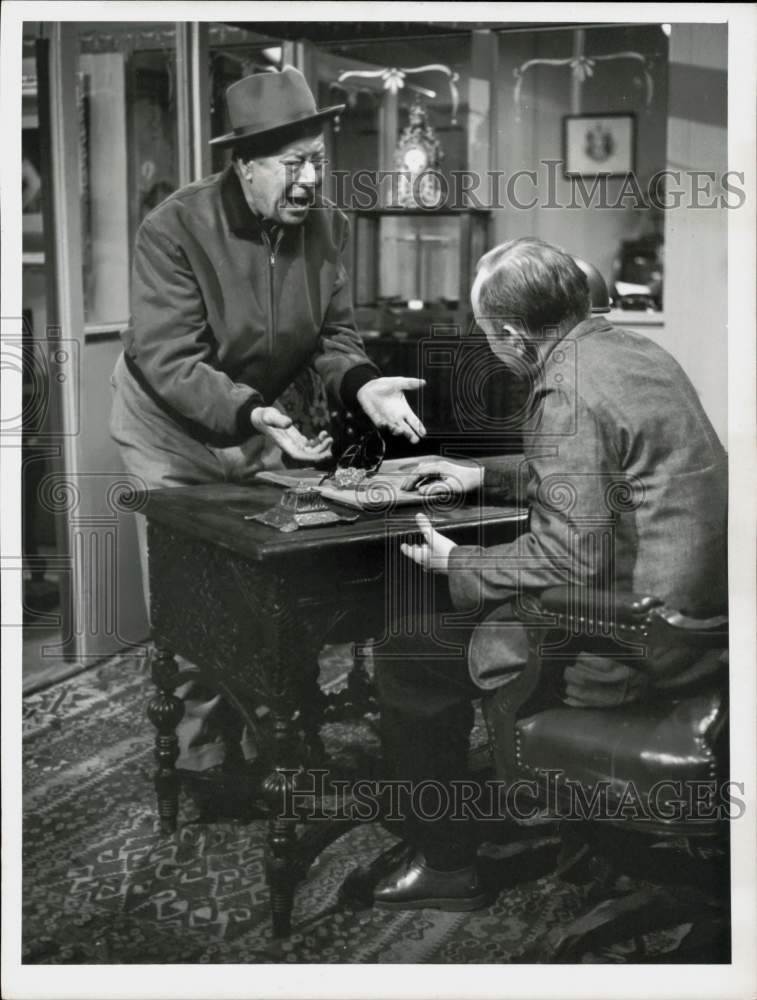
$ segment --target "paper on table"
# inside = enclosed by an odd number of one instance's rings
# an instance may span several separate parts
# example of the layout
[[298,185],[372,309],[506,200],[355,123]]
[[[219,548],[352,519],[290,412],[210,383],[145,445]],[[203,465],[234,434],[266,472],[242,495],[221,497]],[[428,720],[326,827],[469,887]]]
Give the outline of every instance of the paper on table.
[[413,473],[421,463],[442,461],[441,456],[426,455],[408,459],[393,459],[385,461],[377,474],[366,480],[360,489],[339,489],[328,481],[319,486],[324,473],[311,468],[290,471],[278,470],[261,472],[255,477],[287,487],[293,487],[302,482],[317,490],[324,498],[359,510],[376,511],[399,505],[403,506],[422,505],[427,499],[414,490],[410,491],[400,489],[402,481]]

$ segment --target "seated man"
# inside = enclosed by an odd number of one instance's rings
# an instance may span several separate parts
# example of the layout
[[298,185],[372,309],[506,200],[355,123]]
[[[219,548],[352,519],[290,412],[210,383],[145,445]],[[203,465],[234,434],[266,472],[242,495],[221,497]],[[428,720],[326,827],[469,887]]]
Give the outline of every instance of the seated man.
[[[473,909],[487,901],[475,869],[476,833],[473,823],[454,816],[453,780],[464,779],[474,697],[511,679],[526,663],[526,630],[512,618],[514,596],[558,585],[652,593],[693,616],[721,613],[727,601],[726,546],[727,457],[687,377],[670,355],[642,335],[615,328],[603,318],[591,317],[587,277],[570,256],[538,240],[526,238],[500,245],[481,259],[472,292],[473,310],[494,354],[530,373],[530,403],[524,429],[524,456],[498,482],[505,495],[526,500],[530,508],[529,530],[512,543],[487,549],[456,545],[434,530],[424,514],[417,517],[424,544],[404,544],[403,553],[425,569],[447,575],[454,606],[472,613],[454,628],[437,616],[421,629],[414,623],[375,650],[385,755],[394,779],[412,782],[433,780],[445,787],[451,806],[440,820],[406,815],[405,836],[415,849],[414,858],[375,890],[377,904],[397,908],[436,907],[453,910]],[[583,655],[565,671],[565,702],[578,706],[611,706],[642,698],[655,698],[698,675],[703,669],[697,650],[648,649],[643,672],[615,659]],[[435,467],[454,488],[466,490],[498,485],[491,472],[443,461]]]

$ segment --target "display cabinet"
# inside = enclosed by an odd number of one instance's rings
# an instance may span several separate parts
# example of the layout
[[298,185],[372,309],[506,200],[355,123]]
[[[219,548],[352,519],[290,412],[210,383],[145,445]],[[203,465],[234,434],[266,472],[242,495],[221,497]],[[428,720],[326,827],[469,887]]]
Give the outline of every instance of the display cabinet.
[[470,286],[476,263],[488,246],[489,212],[473,210],[441,210],[385,208],[352,212],[352,269],[355,303],[358,308],[375,310],[379,315],[390,308],[397,314],[437,311],[456,312],[467,311]]
[[[475,324],[470,303],[470,292],[477,262],[489,247],[489,212],[480,210],[438,210],[387,208],[352,212],[351,268],[358,325],[368,353],[384,374],[425,378],[427,385],[414,403],[430,435],[419,447],[425,451],[449,451],[468,456],[512,452],[520,447],[516,418],[524,400],[524,391],[518,380],[497,361]],[[390,453],[397,456],[411,450],[399,440],[390,441]]]

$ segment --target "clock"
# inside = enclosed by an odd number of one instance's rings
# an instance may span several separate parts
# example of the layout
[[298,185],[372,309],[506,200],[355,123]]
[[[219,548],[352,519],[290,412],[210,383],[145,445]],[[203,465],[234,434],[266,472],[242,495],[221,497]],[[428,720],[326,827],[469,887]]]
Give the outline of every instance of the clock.
[[397,185],[392,191],[395,206],[411,208],[432,208],[440,206],[441,194],[438,171],[443,154],[432,126],[428,123],[427,112],[419,100],[415,100],[409,111],[409,122],[399,138],[394,155],[394,164],[399,176]]
[[427,168],[429,159],[427,151],[419,146],[411,146],[405,150],[403,157],[403,168],[413,174],[418,174],[422,172]]

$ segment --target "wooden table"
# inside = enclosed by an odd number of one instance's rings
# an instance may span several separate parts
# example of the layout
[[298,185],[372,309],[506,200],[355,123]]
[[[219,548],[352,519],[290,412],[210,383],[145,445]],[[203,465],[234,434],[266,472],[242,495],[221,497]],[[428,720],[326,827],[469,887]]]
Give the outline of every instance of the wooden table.
[[[152,631],[155,648],[151,674],[159,692],[147,712],[157,731],[155,780],[162,833],[176,830],[179,785],[176,729],[185,709],[174,691],[183,678],[173,654],[181,654],[197,666],[255,735],[268,775],[261,788],[269,807],[267,880],[270,888],[274,934],[288,935],[297,872],[295,823],[287,803],[293,788],[293,776],[303,769],[317,740],[321,719],[317,669],[317,655],[326,639],[380,637],[406,614],[438,607],[439,582],[400,555],[399,542],[415,529],[414,516],[419,507],[360,514],[357,522],[283,533],[243,517],[277,504],[282,488],[262,483],[247,487],[222,485],[168,489],[143,494],[141,512],[147,516]],[[511,507],[475,506],[460,500],[436,510],[426,508],[434,524],[456,541],[467,544],[493,544],[513,539],[525,523],[526,514]],[[270,709],[264,726],[254,709],[262,705]]]

